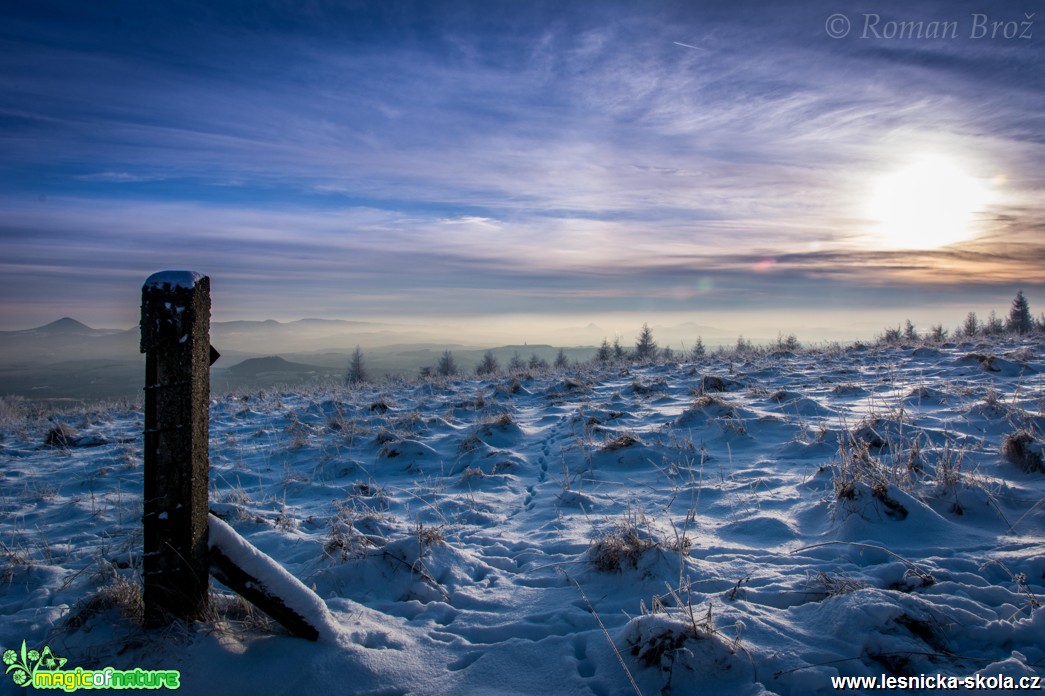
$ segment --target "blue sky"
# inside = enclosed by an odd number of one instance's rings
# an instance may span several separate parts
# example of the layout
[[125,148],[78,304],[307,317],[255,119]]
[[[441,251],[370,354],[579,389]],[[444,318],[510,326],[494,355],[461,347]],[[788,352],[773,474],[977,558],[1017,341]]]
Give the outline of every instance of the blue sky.
[[[858,3],[845,0],[806,2],[45,2],[6,2],[0,10],[0,205],[0,328],[25,328],[68,314],[97,326],[134,325],[141,282],[156,269],[189,268],[212,276],[215,319],[382,318],[398,321],[522,317],[529,323],[599,321],[599,317],[733,321],[742,332],[753,316],[787,331],[852,317],[924,317],[956,324],[969,309],[999,308],[1021,287],[1039,312],[1045,299],[1040,270],[1045,259],[1045,2]],[[921,231],[940,224],[940,237]]]

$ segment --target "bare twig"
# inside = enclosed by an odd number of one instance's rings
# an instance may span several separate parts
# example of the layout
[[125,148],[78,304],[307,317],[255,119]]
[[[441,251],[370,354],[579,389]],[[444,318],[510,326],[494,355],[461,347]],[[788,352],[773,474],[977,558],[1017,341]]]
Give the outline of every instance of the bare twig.
[[[626,674],[631,685],[638,696],[643,696],[641,690],[634,679],[624,660],[612,639],[609,633],[595,609],[586,595],[578,581],[571,578],[567,575],[567,579],[571,581],[577,588],[582,598],[586,603],[610,645],[620,664]],[[565,576],[565,571],[560,570]]]
[[927,585],[935,584],[935,577],[919,568],[916,564],[884,547],[879,545],[858,542],[842,541],[837,541],[827,541],[799,548],[791,551],[791,554],[826,546],[831,545],[847,545],[877,550],[884,552],[902,562]]

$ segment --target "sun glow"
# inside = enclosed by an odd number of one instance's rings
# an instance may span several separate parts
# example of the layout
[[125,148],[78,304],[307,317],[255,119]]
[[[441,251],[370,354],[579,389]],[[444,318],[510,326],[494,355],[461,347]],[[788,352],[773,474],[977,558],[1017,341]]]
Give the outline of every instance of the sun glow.
[[969,239],[977,234],[976,217],[988,203],[989,189],[978,179],[969,175],[952,159],[938,156],[923,156],[904,167],[881,178],[868,202],[868,215],[876,223],[873,239],[891,248],[918,249],[934,249]]

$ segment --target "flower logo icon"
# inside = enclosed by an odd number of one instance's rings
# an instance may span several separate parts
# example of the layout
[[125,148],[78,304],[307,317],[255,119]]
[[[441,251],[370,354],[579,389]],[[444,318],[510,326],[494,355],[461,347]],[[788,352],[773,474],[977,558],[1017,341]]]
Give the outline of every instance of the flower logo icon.
[[60,669],[66,664],[67,659],[55,655],[48,645],[44,647],[42,652],[35,649],[28,649],[25,641],[23,640],[20,650],[8,649],[4,651],[2,656],[3,662],[6,667],[5,674],[10,674],[15,686],[28,686],[37,672],[42,670],[53,671]]

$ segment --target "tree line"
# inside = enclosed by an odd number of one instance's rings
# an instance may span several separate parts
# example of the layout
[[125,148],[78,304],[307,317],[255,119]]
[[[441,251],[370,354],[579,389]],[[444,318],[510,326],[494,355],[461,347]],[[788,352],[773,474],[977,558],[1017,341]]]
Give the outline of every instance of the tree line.
[[[565,369],[571,365],[564,349],[560,348],[552,364],[534,353],[526,360],[516,351],[507,364],[506,371],[513,374],[521,373],[527,371],[541,371],[551,369]],[[452,351],[445,349],[434,366],[425,366],[419,369],[419,377],[425,379],[436,377],[448,378],[462,375],[463,371],[458,365]],[[351,357],[345,379],[345,384],[357,384],[369,381],[362,350],[358,345]],[[475,368],[475,374],[480,377],[502,373],[502,367],[491,349],[487,350],[480,362]]]
[[[647,323],[645,323],[633,346],[625,346],[618,335],[611,345],[605,337],[590,362],[601,364],[671,362],[676,360],[699,359],[710,354],[699,335],[690,349],[676,350],[667,346],[659,347]],[[503,368],[492,350],[487,350],[475,369],[475,376],[482,377],[504,373],[517,375],[527,372],[540,372],[551,369],[562,370],[572,366],[564,348],[560,348],[552,364],[534,353],[527,360],[516,351]],[[419,377],[424,380],[435,377],[448,378],[461,376],[463,372],[450,350],[445,350],[435,365],[421,367]],[[358,345],[351,356],[344,382],[349,385],[369,382],[363,352]],[[795,350],[801,347],[793,334],[785,337],[779,335],[776,348]],[[732,350],[742,352],[750,351],[755,347],[741,336]],[[730,352],[730,349],[720,347],[714,354]]]
[[[974,312],[969,312],[962,324],[951,333],[940,324],[933,326],[922,336],[909,318],[902,327],[888,328],[878,338],[879,342],[889,344],[927,340],[939,343],[952,337],[957,339],[1010,334],[1023,335],[1035,332],[1045,333],[1045,312],[1035,319],[1032,315],[1025,294],[1020,289],[1013,300],[1008,316],[1003,320],[993,309],[985,321],[981,321]],[[659,347],[648,324],[644,323],[632,347],[625,346],[618,335],[611,344],[605,337],[591,360],[597,364],[670,362],[678,360],[698,360],[710,354],[700,335],[689,349],[675,350],[668,346]],[[492,350],[487,350],[474,370],[477,377],[492,376],[502,373],[521,374],[527,371],[539,372],[553,368],[560,370],[571,366],[564,349],[560,348],[552,365],[534,353],[526,360],[516,351],[503,369]],[[421,368],[419,375],[423,380],[434,377],[449,378],[459,376],[463,373],[450,350],[445,350],[435,365]],[[351,356],[345,379],[346,384],[357,384],[369,381],[363,352],[358,345]],[[712,355],[742,355],[756,350],[755,346],[741,335],[732,347],[719,347]],[[765,347],[771,351],[796,351],[803,347],[794,334],[784,335],[780,332],[775,343]]]
[[1032,316],[1028,302],[1022,290],[1019,290],[1013,299],[1008,316],[1003,319],[992,309],[986,321],[981,321],[975,312],[970,311],[961,325],[955,328],[952,334],[940,324],[931,326],[925,335],[920,335],[914,324],[907,318],[903,327],[887,328],[879,340],[886,343],[895,343],[906,341],[929,340],[935,342],[941,342],[951,338],[958,339],[985,336],[998,336],[1007,334],[1022,335],[1034,333],[1045,333],[1045,312],[1036,319]]

